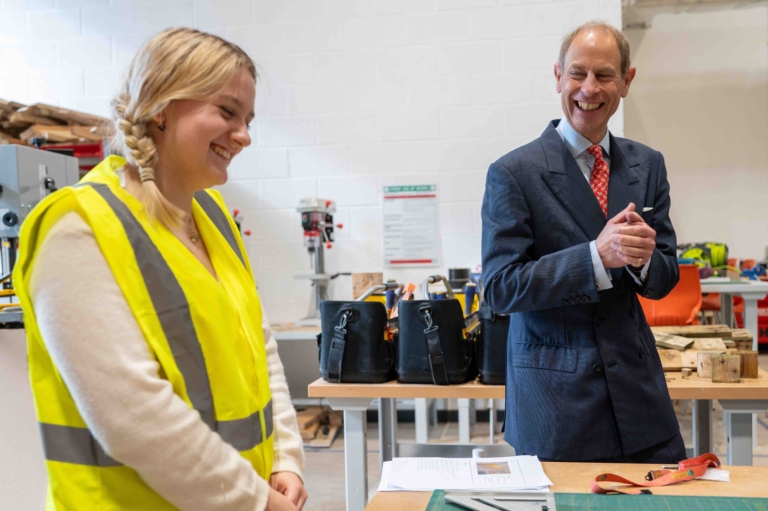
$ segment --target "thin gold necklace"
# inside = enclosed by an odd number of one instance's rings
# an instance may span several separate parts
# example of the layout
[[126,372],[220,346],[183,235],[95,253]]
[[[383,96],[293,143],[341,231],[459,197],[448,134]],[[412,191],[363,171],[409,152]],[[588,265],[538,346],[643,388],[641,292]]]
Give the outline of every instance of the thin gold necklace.
[[198,243],[200,240],[200,234],[196,227],[193,219],[190,219],[190,224],[187,229],[188,236],[193,243]]

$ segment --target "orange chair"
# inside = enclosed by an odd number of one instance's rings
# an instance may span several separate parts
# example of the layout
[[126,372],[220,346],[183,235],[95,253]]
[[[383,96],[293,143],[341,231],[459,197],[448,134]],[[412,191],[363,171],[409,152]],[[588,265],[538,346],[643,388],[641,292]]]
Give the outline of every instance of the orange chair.
[[649,325],[654,326],[669,326],[692,325],[697,314],[701,308],[702,300],[701,286],[698,269],[695,265],[683,265],[679,266],[680,274],[680,281],[666,297],[660,300],[651,300],[638,296],[640,302]]

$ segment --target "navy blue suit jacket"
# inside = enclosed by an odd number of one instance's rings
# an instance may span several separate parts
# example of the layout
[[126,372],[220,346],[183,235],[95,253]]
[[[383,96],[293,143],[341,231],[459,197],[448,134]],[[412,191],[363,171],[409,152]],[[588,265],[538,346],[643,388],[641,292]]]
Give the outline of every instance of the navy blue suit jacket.
[[505,439],[519,452],[556,460],[585,461],[632,454],[672,438],[679,430],[654,340],[635,293],[654,300],[666,296],[678,281],[676,238],[669,216],[669,185],[661,153],[631,140],[610,137],[610,171],[608,195],[608,218],[614,217],[632,201],[640,213],[645,206],[654,208],[641,216],[658,233],[646,280],[639,286],[623,267],[611,270],[613,288],[598,292],[588,242],[595,240],[607,222],[587,181],[556,130],[558,121],[553,121],[538,139],[503,156],[489,167],[482,209],[482,258],[486,300],[495,312],[512,314],[508,338]]

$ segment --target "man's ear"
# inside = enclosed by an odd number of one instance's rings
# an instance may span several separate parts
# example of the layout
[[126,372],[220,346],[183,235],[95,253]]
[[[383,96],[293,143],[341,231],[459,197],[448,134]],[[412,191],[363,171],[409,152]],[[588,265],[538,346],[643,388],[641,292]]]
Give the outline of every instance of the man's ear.
[[623,88],[621,96],[624,99],[628,94],[631,82],[632,82],[636,74],[636,67],[630,67],[627,72],[623,79]]
[[554,63],[554,75],[556,79],[556,91],[559,93],[563,92],[562,91],[561,82],[562,70],[559,62]]

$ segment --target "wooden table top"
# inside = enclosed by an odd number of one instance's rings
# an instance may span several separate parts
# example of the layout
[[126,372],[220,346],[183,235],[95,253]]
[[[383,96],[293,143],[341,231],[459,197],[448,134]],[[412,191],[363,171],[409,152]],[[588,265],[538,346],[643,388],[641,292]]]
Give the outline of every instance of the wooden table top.
[[[476,381],[455,385],[441,386],[429,384],[403,384],[395,381],[379,384],[335,384],[319,379],[308,386],[308,396],[312,398],[460,398],[487,399],[504,399],[506,388],[502,385],[485,385]],[[665,372],[670,399],[719,399],[748,400],[768,399],[768,373],[761,368],[757,379],[742,379],[740,383],[714,383],[707,379],[700,378],[694,373],[690,378],[683,378],[680,372]]]
[[[723,469],[730,471],[730,483],[698,480],[652,489],[653,493],[661,495],[696,496],[754,497],[763,498],[768,497],[768,467],[737,466],[731,467],[724,466]],[[553,483],[551,491],[565,493],[590,493],[590,482],[601,473],[614,473],[638,482],[642,481],[649,470],[660,469],[660,465],[631,464],[542,462],[544,470]],[[389,511],[393,509],[400,511],[424,511],[431,497],[431,492],[378,492],[368,504],[365,511]]]

